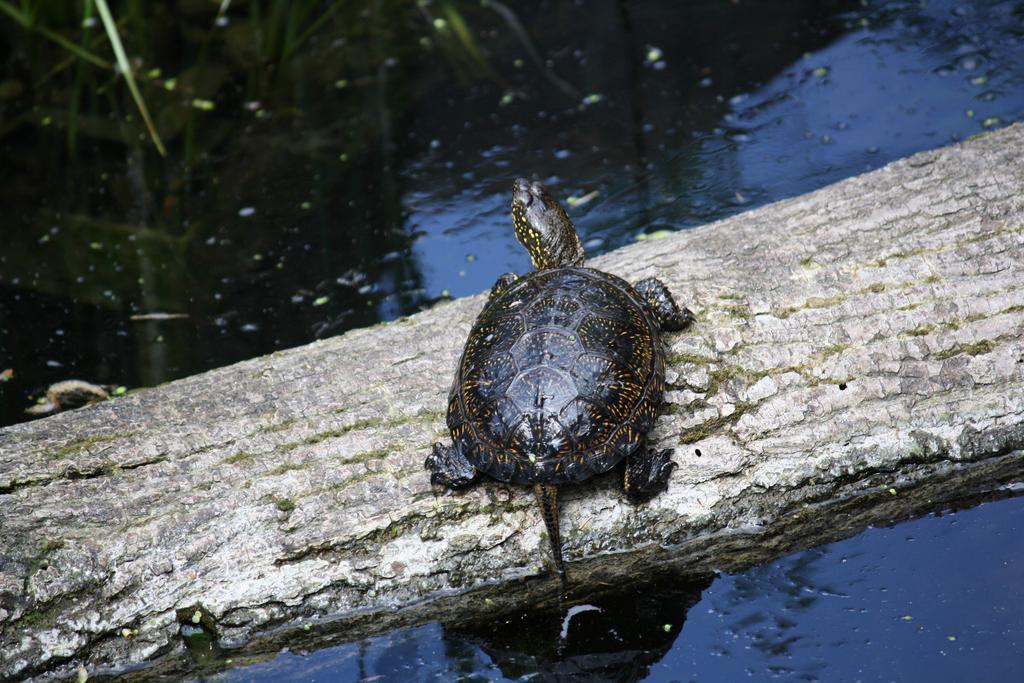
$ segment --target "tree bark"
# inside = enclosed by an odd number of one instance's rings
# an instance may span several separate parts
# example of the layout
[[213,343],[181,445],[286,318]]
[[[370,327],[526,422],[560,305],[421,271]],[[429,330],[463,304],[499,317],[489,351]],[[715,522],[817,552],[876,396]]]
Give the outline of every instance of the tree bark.
[[[987,495],[1020,479],[1024,460],[1024,277],[1024,126],[1015,125],[959,145],[921,154],[797,198],[782,201],[707,226],[630,246],[588,263],[633,280],[658,275],[698,316],[685,333],[669,335],[668,406],[652,434],[652,446],[675,449],[676,470],[666,492],[635,508],[627,503],[612,475],[561,492],[563,539],[573,591],[665,567],[694,572],[739,566],[978,495]],[[104,403],[0,431],[0,678],[122,666],[181,651],[178,623],[199,609],[224,642],[276,642],[271,629],[329,616],[337,637],[437,618],[468,619],[481,603],[464,595],[475,587],[507,607],[551,598],[557,581],[512,582],[537,571],[549,554],[532,491],[487,480],[455,495],[432,490],[422,462],[434,441],[447,440],[443,411],[456,360],[484,297],[476,295],[397,321],[223,368]]]

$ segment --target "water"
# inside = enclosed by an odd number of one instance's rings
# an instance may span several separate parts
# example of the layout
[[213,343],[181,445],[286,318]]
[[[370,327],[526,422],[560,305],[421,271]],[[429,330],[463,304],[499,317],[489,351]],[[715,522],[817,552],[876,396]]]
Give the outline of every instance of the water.
[[[130,3],[118,13],[147,98],[169,148],[166,161],[156,155],[124,86],[99,69],[67,60],[67,50],[8,24],[0,84],[0,198],[6,207],[0,256],[0,371],[13,371],[0,386],[0,424],[14,423],[51,382],[72,378],[136,389],[417,311],[445,297],[487,290],[501,272],[528,270],[528,258],[513,240],[508,211],[510,181],[519,174],[542,178],[560,198],[592,198],[572,209],[591,255],[607,251],[652,231],[684,229],[862,172],[918,150],[940,146],[1019,119],[1024,111],[1024,20],[1019,2],[858,3],[712,2],[464,3],[434,2],[418,7],[396,2],[235,4],[218,22],[213,2],[178,10]],[[39,21],[105,56],[102,29],[61,4],[40,3]],[[137,319],[152,313],[180,314],[174,319]]]
[[889,528],[868,530],[853,538],[797,553],[735,575],[631,588],[575,614],[569,622],[566,639],[559,641],[565,613],[531,614],[465,632],[430,624],[309,653],[285,653],[268,662],[227,671],[227,681],[419,681],[528,680],[538,671],[540,680],[563,679],[643,681],[916,681],[943,682],[1019,680],[1024,672],[1024,591],[1024,560],[1019,539],[1024,529],[1024,498],[1016,498],[957,512],[930,516]]
[[[133,390],[421,310],[442,298],[485,291],[501,272],[528,270],[528,259],[512,237],[508,208],[510,181],[520,174],[544,180],[559,198],[588,198],[571,208],[590,254],[603,253],[652,232],[696,226],[1024,118],[1024,6],[1018,1],[832,2],[374,2],[236,2],[218,21],[215,3],[114,3],[125,40],[168,149],[166,160],[155,154],[125,87],[107,72],[68,58],[67,50],[0,17],[0,156],[0,378],[0,425],[15,423],[50,383],[74,377]],[[1022,675],[1019,535],[1022,506],[1018,500],[874,531],[737,575],[658,585],[573,617],[564,659],[564,666],[606,666],[620,679],[681,680],[1015,680]],[[227,678],[359,680],[426,678],[477,680],[513,676],[551,661],[551,653],[521,648],[526,625],[559,633],[563,617],[529,614],[506,627],[456,634],[436,624],[230,672]],[[80,3],[39,3],[37,21],[108,59],[101,27],[82,20]],[[601,657],[584,656],[596,640]]]

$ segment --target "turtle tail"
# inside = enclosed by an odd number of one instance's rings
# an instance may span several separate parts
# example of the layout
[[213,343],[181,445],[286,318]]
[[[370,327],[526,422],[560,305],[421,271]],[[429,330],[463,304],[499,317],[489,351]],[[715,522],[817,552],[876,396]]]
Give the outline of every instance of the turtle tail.
[[542,484],[535,484],[534,491],[540,507],[551,545],[553,555],[555,570],[564,585],[566,582],[566,575],[563,561],[559,525],[557,495],[557,486]]

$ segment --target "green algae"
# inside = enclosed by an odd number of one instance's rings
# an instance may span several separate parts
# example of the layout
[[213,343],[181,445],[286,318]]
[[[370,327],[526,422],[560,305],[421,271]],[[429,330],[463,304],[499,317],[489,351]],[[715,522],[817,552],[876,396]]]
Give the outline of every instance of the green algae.
[[932,354],[932,358],[939,360],[944,360],[955,356],[962,355],[974,356],[986,354],[991,352],[997,347],[991,340],[982,340],[977,342],[957,344],[950,348]]

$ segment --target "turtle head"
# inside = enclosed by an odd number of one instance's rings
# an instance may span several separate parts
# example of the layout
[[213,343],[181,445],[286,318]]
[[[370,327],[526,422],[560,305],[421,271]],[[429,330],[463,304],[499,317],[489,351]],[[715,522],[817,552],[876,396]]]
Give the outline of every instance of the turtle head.
[[513,188],[512,215],[516,237],[529,253],[533,267],[537,270],[569,266],[581,266],[584,260],[584,252],[574,226],[563,208],[539,182],[531,183],[524,178],[515,179]]

